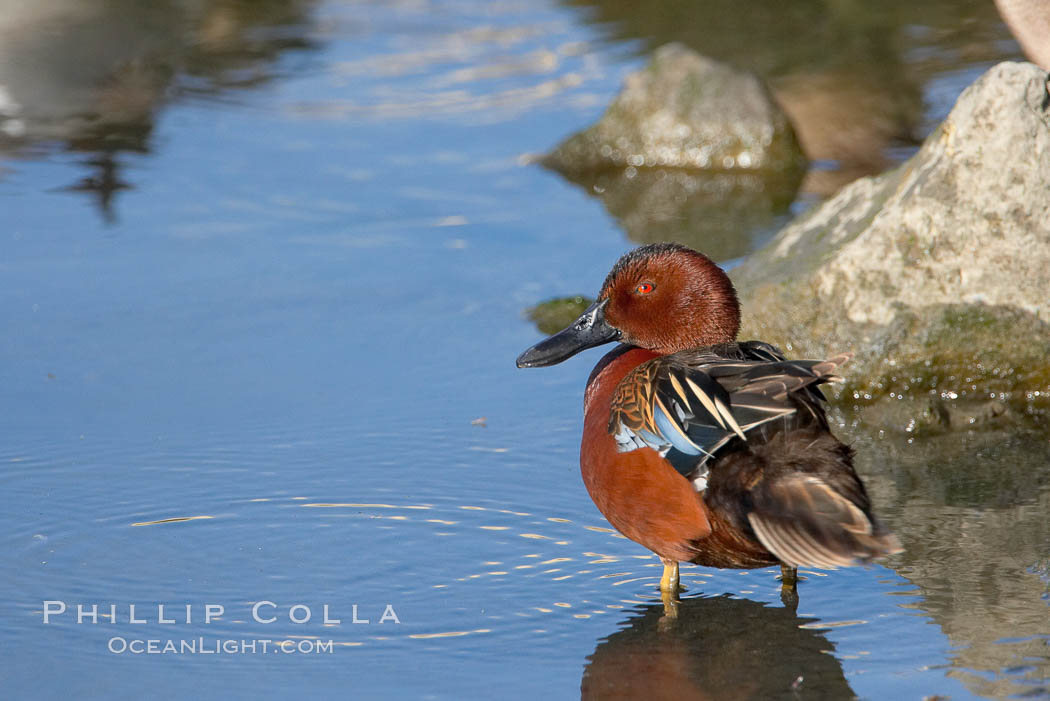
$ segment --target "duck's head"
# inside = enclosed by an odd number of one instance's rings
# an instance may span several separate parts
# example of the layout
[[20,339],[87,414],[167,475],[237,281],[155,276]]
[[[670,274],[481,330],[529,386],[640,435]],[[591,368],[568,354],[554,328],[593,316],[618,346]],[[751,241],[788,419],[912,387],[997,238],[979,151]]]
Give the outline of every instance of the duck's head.
[[662,243],[640,247],[626,254],[615,264],[603,284],[597,299],[573,324],[525,351],[517,359],[517,367],[536,367],[556,364],[585,349],[615,341],[665,354],[713,344],[734,341],[739,327],[740,315],[736,293],[727,275],[710,258],[679,244]]

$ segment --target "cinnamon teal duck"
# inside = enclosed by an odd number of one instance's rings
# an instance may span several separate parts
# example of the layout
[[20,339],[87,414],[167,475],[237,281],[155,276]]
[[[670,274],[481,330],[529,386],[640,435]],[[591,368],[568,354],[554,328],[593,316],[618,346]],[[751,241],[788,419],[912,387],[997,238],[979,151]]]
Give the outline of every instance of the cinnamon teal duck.
[[721,568],[755,568],[781,564],[784,587],[794,589],[798,566],[829,569],[864,563],[900,551],[899,541],[876,520],[866,488],[852,466],[853,450],[831,434],[819,385],[833,380],[849,354],[822,360],[787,360],[775,346],[757,341],[736,342],[741,310],[729,277],[708,257],[678,244],[653,244],[628,252],[612,267],[595,302],[572,325],[520,354],[517,367],[550,366],[596,345],[619,342],[592,370],[584,395],[584,422],[580,462],[584,483],[597,508],[619,532],[657,554],[664,564],[661,592],[678,593],[680,561]]

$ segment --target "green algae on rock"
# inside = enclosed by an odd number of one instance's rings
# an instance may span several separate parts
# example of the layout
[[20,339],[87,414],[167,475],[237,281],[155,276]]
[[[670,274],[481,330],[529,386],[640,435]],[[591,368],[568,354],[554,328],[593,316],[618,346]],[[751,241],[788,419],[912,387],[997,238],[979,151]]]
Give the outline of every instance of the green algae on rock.
[[594,300],[583,296],[572,296],[549,299],[525,310],[526,317],[533,322],[541,333],[549,335],[558,332],[573,323]]

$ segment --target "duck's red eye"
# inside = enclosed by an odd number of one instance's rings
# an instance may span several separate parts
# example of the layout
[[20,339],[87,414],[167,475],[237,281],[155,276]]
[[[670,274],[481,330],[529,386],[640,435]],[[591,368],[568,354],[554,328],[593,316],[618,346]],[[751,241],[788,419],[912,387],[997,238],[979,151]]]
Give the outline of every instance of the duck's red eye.
[[636,288],[636,292],[643,295],[651,293],[655,288],[653,284],[649,282],[644,282],[639,284]]

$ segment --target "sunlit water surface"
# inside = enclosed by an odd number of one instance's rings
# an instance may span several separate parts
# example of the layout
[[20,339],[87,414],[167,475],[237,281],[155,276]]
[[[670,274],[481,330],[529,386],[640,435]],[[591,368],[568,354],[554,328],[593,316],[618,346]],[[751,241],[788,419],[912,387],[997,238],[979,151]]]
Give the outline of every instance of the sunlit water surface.
[[[919,445],[889,447],[855,427],[863,471],[908,552],[882,566],[830,573],[805,573],[797,613],[783,607],[774,571],[682,570],[688,592],[677,622],[661,622],[658,559],[611,531],[583,491],[577,465],[581,389],[596,353],[544,371],[515,371],[512,359],[538,337],[520,310],[548,296],[592,291],[628,243],[599,201],[524,161],[598,115],[646,45],[676,37],[617,21],[615,5],[465,2],[189,4],[183,13],[113,20],[129,7],[96,2],[86,20],[71,5],[45,21],[5,5],[5,30],[53,63],[33,70],[4,56],[5,99],[20,99],[13,86],[36,85],[18,111],[5,102],[8,145],[0,165],[0,318],[6,331],[0,343],[0,495],[1,696],[5,698],[254,698],[269,696],[464,698],[608,697],[811,698],[1050,695],[1046,441],[1005,443],[1000,453],[950,458]],[[957,36],[933,11],[929,26],[904,12],[895,46],[925,99],[921,121],[929,127],[984,67],[1017,51],[1000,25]],[[152,654],[116,652],[126,640],[290,642],[296,653]],[[98,66],[78,55],[54,28],[78,28]],[[812,196],[747,234],[756,246]],[[77,621],[76,604],[116,610],[116,620]],[[982,474],[1027,468],[1009,490]],[[43,624],[45,600],[66,602],[68,610]],[[206,624],[209,604],[225,610]]]

